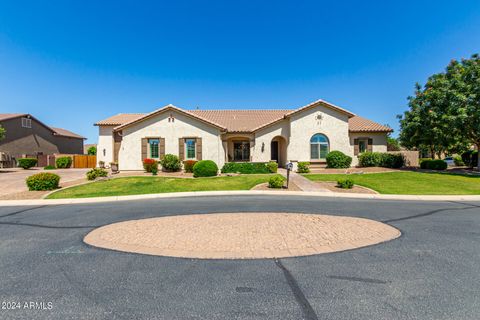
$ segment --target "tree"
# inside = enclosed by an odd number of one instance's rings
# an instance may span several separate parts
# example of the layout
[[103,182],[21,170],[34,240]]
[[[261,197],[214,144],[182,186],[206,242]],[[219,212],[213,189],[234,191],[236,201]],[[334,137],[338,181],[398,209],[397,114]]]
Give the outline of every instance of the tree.
[[6,130],[0,125],[0,140],[4,139],[6,134]]
[[[403,116],[399,116],[401,130],[399,138],[402,145],[408,148],[414,148],[422,150],[429,150],[433,158],[439,157],[443,154],[460,153],[467,149],[469,143],[480,143],[480,131],[474,127],[480,122],[467,125],[467,122],[472,122],[475,117],[475,112],[465,107],[466,102],[471,103],[467,97],[472,97],[470,90],[474,86],[470,83],[466,84],[464,79],[470,79],[475,78],[475,72],[471,70],[470,74],[466,74],[464,66],[469,60],[462,60],[462,64],[452,60],[444,73],[435,74],[428,78],[427,82],[423,87],[417,84],[414,96],[408,98],[409,102],[409,110],[405,112]],[[473,136],[469,138],[465,131],[467,127],[479,134],[479,136]],[[478,69],[476,79],[478,89]],[[475,100],[478,106],[479,96]]]
[[90,155],[96,155],[97,151],[97,150],[96,146],[90,146],[87,151],[87,154]]
[[395,138],[388,136],[387,139],[387,150],[390,151],[400,151],[400,144],[397,138]]
[[[451,61],[447,68],[446,75],[451,86],[451,90],[449,98],[449,106],[452,114],[454,114],[454,128],[455,134],[459,134],[463,136],[467,142],[477,147],[477,150],[480,150],[480,56],[477,54],[473,54],[470,59],[462,59],[460,62],[455,60]],[[480,172],[480,162],[479,160],[477,168]],[[478,156],[480,160],[480,151]]]

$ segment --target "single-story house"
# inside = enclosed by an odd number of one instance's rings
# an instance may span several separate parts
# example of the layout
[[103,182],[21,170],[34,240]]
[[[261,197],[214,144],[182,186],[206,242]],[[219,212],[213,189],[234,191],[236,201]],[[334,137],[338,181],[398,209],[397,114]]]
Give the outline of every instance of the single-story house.
[[24,155],[34,156],[38,155],[63,154],[83,154],[83,146],[85,138],[68,130],[61,128],[50,127],[29,114],[11,113],[7,114],[0,114],[0,125],[7,131],[4,139],[0,140],[0,151],[16,158],[20,158]]
[[166,154],[174,154],[179,156],[181,160],[196,160],[209,159],[215,161],[221,168],[225,162],[240,161],[260,162],[277,161],[281,167],[288,162],[306,161],[320,165],[324,164],[327,153],[333,150],[338,150],[354,158],[352,165],[358,164],[357,155],[365,151],[387,152],[387,135],[392,129],[356,115],[351,112],[323,100],[319,100],[294,110],[185,110],[169,104],[148,114],[118,114],[94,124],[99,127],[99,135],[97,153],[97,161],[109,162],[118,162],[120,170],[142,170],[142,161],[146,158],[160,159]]

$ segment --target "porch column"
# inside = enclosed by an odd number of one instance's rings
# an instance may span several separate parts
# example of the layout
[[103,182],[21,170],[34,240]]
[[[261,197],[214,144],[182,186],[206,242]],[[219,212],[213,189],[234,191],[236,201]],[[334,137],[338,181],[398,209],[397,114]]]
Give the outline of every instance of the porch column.
[[255,139],[250,139],[250,162],[253,162],[253,160],[255,149]]
[[224,151],[224,158],[226,164],[228,161],[228,141],[226,140],[222,140],[222,144]]

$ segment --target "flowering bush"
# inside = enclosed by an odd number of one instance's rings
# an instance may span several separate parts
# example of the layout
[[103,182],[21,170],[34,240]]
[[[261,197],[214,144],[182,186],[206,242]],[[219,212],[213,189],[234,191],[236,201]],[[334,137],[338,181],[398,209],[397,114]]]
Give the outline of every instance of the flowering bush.
[[145,171],[148,172],[152,172],[153,169],[156,168],[158,172],[158,163],[156,160],[147,158],[143,160],[143,166]]

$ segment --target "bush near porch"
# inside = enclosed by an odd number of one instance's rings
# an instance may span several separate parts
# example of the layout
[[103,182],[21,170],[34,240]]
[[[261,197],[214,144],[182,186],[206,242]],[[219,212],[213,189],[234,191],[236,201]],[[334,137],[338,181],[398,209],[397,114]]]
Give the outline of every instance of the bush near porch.
[[397,168],[402,168],[405,164],[405,160],[403,154],[398,154],[375,152],[364,152],[359,155],[358,159],[360,167],[376,167]]
[[222,173],[230,173],[251,174],[266,174],[271,173],[268,167],[267,168],[267,163],[261,162],[229,162],[225,163],[221,170]]

